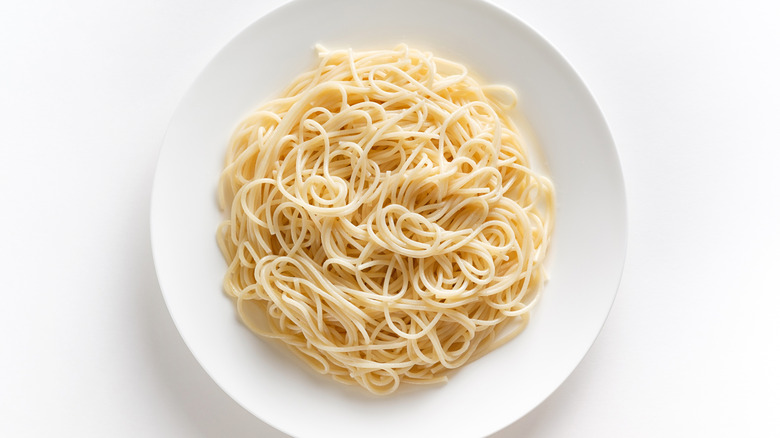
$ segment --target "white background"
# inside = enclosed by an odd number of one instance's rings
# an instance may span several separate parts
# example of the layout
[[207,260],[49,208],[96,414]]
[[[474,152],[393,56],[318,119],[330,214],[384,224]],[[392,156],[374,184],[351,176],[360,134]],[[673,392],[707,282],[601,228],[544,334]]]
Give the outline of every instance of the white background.
[[[611,127],[622,162],[628,198],[629,240],[624,276],[614,307],[597,342],[570,378],[541,406],[494,437],[715,436],[780,436],[780,24],[779,1],[501,0],[495,2],[524,20],[561,51],[588,84]],[[45,436],[284,437],[235,404],[205,374],[183,344],[165,308],[155,276],[149,240],[149,202],[156,159],[167,124],[180,98],[206,63],[237,32],[284,1],[46,1],[0,2],[0,289],[0,436]]]

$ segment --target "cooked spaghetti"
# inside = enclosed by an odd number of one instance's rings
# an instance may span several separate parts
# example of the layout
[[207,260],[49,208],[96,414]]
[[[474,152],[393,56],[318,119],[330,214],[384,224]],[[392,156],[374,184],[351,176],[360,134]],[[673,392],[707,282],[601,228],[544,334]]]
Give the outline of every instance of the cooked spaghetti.
[[257,335],[279,339],[316,370],[342,382],[359,384],[377,395],[394,392],[401,382],[430,383],[446,380],[447,373],[488,352],[522,331],[547,276],[542,265],[548,247],[554,214],[552,182],[530,168],[525,139],[507,115],[517,98],[508,87],[480,85],[463,66],[402,45],[392,50],[358,52],[320,49],[318,68],[297,77],[279,97],[261,106],[240,123],[231,138],[220,184],[220,205],[229,215],[218,231],[218,243],[229,265],[223,284],[227,294],[235,298],[240,319]]

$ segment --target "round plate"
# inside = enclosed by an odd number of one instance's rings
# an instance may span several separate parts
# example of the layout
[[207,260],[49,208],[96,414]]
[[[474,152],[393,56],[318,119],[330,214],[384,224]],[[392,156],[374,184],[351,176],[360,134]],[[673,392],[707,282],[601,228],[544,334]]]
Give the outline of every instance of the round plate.
[[[576,367],[595,339],[613,302],[624,262],[626,239],[625,195],[619,163],[612,139],[597,105],[575,72],[549,44],[519,20],[491,5],[474,0],[386,1],[342,0],[298,0],[272,12],[243,31],[213,59],[186,94],[171,121],[159,159],[152,198],[151,237],[158,278],[167,306],[184,340],[204,369],[233,399],[262,420],[287,433],[298,437],[401,436],[475,437],[489,435],[520,418],[548,397]],[[215,203],[217,182],[231,130],[250,110],[279,93],[296,75],[317,65],[316,43],[332,48],[374,49],[390,48],[402,42],[464,64],[485,82],[511,85],[520,95],[520,111],[533,129],[543,159],[557,190],[557,218],[549,264],[550,280],[525,332],[508,344],[453,374],[448,384],[406,388],[388,397],[372,396],[360,388],[342,385],[315,373],[284,348],[256,337],[238,321],[233,304],[220,288],[226,266],[216,244],[215,233],[222,216]]]

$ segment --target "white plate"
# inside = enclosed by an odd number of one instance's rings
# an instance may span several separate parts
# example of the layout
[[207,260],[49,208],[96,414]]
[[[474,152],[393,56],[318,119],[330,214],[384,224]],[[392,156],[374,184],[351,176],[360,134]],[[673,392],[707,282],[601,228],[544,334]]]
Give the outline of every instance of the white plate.
[[[289,434],[301,437],[414,437],[472,437],[489,435],[522,417],[552,393],[576,367],[598,335],[614,299],[622,269],[626,243],[625,197],[619,162],[607,127],[595,102],[575,72],[553,48],[523,23],[492,5],[472,0],[329,1],[301,0],[284,6],[257,21],[234,39],[208,65],[185,96],[171,121],[159,159],[152,199],[151,234],[157,274],[169,311],[186,344],[209,375],[237,402],[264,421]],[[331,48],[390,48],[401,41],[463,63],[487,82],[511,85],[521,94],[521,108],[533,128],[558,192],[558,214],[550,264],[551,279],[526,331],[513,341],[457,372],[446,385],[408,389],[387,397],[372,397],[359,388],[347,387],[310,371],[286,350],[254,336],[237,320],[232,302],[220,291],[225,265],[215,242],[215,230],[222,217],[216,206],[216,186],[229,135],[237,122],[250,110],[281,91],[292,78],[316,64],[315,42]]]

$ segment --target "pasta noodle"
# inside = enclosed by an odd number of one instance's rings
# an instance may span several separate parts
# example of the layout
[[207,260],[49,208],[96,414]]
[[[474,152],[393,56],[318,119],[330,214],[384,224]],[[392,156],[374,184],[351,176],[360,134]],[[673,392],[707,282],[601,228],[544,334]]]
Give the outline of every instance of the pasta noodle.
[[236,299],[238,314],[249,328],[263,337],[280,339],[313,368],[344,383],[357,383],[375,394],[393,393],[401,382],[432,383],[446,380],[448,372],[477,358],[522,332],[546,278],[543,266],[554,218],[554,193],[551,181],[531,169],[522,135],[507,115],[517,98],[508,87],[480,85],[462,65],[402,45],[390,50],[358,52],[320,48],[318,68],[297,77],[279,97],[261,106],[242,121],[231,138],[220,183],[219,200],[228,217],[218,230],[218,243],[229,266],[224,281],[224,291]]

